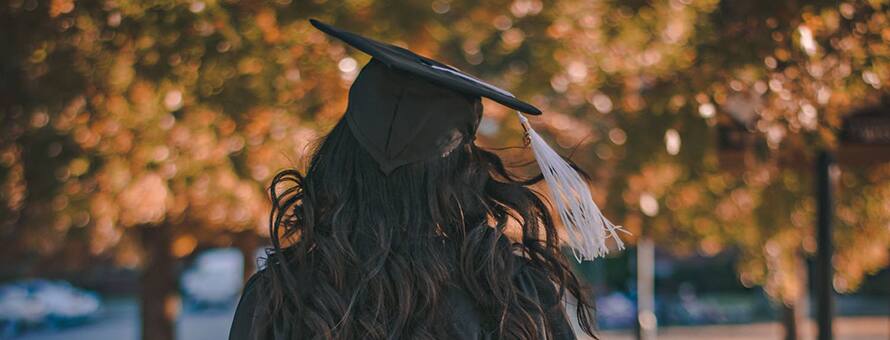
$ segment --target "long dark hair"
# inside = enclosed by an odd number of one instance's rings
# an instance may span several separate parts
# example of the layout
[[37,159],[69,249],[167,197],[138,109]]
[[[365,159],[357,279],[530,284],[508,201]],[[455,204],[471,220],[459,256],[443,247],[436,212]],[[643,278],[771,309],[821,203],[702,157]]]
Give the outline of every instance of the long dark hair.
[[[316,149],[304,177],[298,170],[284,170],[274,177],[270,189],[273,204],[270,221],[270,233],[273,247],[269,249],[258,313],[260,339],[268,337],[270,332],[292,338],[351,339],[424,339],[447,338],[454,326],[440,320],[446,286],[463,289],[484,319],[481,323],[499,338],[534,339],[551,332],[546,326],[533,322],[542,315],[542,308],[516,286],[511,274],[520,264],[536,267],[556,285],[560,301],[567,291],[576,298],[578,323],[592,337],[592,304],[561,251],[554,221],[540,195],[528,187],[542,180],[542,176],[524,179],[512,175],[497,155],[477,147],[470,139],[443,157],[400,167],[385,177],[351,133],[342,119]],[[513,242],[505,235],[507,228],[515,228],[519,237]]]

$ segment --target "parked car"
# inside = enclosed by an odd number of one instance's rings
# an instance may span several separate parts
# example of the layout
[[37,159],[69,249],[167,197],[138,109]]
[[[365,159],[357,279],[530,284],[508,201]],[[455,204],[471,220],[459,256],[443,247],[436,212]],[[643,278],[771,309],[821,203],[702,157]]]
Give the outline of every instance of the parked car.
[[243,258],[241,252],[235,248],[220,248],[205,251],[197,256],[193,264],[182,274],[181,286],[187,307],[193,309],[200,309],[229,306],[240,294],[243,283]]
[[633,327],[636,321],[636,308],[635,303],[631,298],[620,292],[613,292],[607,295],[597,298],[597,310],[596,314],[599,325],[605,329],[624,329]]
[[0,321],[3,336],[11,336],[17,334],[25,328],[38,327],[47,327],[54,328],[79,324],[89,321],[99,313],[101,306],[101,301],[96,293],[77,288],[64,281],[52,281],[35,279],[18,281],[0,286]]

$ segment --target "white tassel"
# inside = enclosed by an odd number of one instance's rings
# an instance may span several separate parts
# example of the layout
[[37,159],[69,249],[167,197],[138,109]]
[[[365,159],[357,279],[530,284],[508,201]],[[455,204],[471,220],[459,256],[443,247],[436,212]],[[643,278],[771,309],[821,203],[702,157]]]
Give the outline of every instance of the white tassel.
[[575,257],[579,262],[605,256],[609,250],[606,244],[606,239],[611,238],[615,240],[618,249],[624,249],[624,244],[617,234],[618,231],[625,232],[620,226],[616,226],[605,218],[593,200],[587,183],[557,152],[553,150],[531,126],[527,118],[521,113],[517,112],[521,123],[524,128],[538,163],[551,194],[551,198],[555,205],[566,230],[567,242],[572,249]]

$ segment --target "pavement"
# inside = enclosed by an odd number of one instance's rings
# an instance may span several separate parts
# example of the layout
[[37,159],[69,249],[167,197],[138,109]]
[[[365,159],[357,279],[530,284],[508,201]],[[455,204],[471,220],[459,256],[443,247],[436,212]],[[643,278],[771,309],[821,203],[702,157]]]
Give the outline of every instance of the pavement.
[[[656,336],[660,340],[675,340],[698,339],[721,340],[750,340],[773,339],[779,340],[783,339],[783,331],[780,324],[776,322],[759,323],[736,325],[717,325],[686,327],[668,327],[659,329]],[[835,319],[835,340],[890,340],[890,316],[871,316],[869,317],[843,317]],[[632,333],[624,331],[604,331],[599,338],[607,340],[626,340],[635,339]],[[808,322],[806,327],[802,331],[801,340],[816,339],[817,332],[815,322]]]
[[[92,340],[96,339],[123,340],[137,340],[139,335],[138,320],[138,309],[134,301],[119,301],[107,303],[100,318],[94,322],[79,326],[53,330],[48,329],[32,330],[11,339],[22,340]],[[782,339],[782,328],[777,322],[767,322],[738,325],[718,325],[687,327],[667,327],[658,329],[658,339],[684,339],[743,340]],[[234,310],[233,304],[230,308],[211,310],[186,312],[181,316],[177,326],[178,340],[211,340],[226,339]],[[843,317],[835,319],[835,340],[890,340],[890,315],[885,316]],[[604,331],[600,333],[600,339],[611,340],[619,340],[634,339],[632,331]],[[815,339],[815,326],[811,321],[804,330],[802,340]]]
[[[49,329],[29,330],[18,336],[10,339],[22,340],[137,340],[139,336],[139,315],[138,306],[135,301],[126,300],[124,301],[111,301],[106,304],[100,316],[93,322],[77,326],[58,329]],[[177,340],[216,340],[228,338],[229,329],[234,313],[235,305],[233,304],[228,308],[199,311],[187,311],[180,316],[177,326]]]

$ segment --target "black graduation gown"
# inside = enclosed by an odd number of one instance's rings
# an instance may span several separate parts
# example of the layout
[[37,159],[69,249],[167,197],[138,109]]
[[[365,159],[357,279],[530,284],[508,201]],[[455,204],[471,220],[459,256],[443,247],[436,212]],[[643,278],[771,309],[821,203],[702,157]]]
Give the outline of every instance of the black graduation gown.
[[[565,312],[563,305],[558,299],[555,287],[544,274],[528,265],[522,264],[513,276],[519,288],[528,295],[537,297],[538,301],[544,310],[553,334],[554,340],[576,339]],[[454,325],[455,340],[482,340],[493,339],[497,336],[485,332],[482,328],[479,315],[469,297],[463,291],[455,290],[446,292],[446,302],[452,313],[449,321]],[[252,340],[253,324],[258,294],[263,294],[259,291],[257,282],[264,273],[261,271],[251,277],[247,282],[235,313],[229,336],[229,340]],[[276,339],[262,339],[266,340],[278,340]]]

